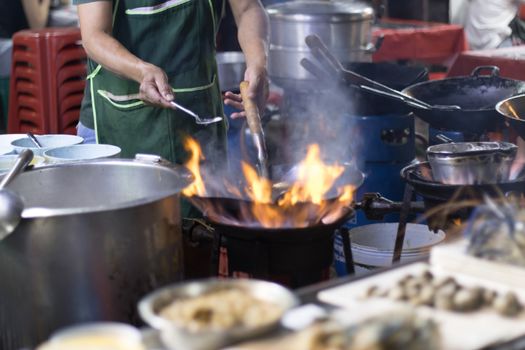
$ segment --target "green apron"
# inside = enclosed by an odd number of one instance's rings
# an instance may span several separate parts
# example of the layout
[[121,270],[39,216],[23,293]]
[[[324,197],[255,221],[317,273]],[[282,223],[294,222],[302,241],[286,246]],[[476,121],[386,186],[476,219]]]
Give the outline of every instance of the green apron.
[[[223,115],[222,99],[218,82],[215,54],[215,37],[223,5],[222,0],[114,0],[113,21],[113,36],[132,53],[143,60],[161,68],[166,72],[177,102],[204,117]],[[184,136],[191,135],[199,142],[207,159],[212,162],[224,162],[226,157],[226,121],[205,126],[195,124],[193,118],[181,111],[154,107],[128,96],[139,93],[139,84],[116,75],[89,60],[89,86],[94,122],[98,143],[106,143],[121,146],[123,157],[133,157],[137,153],[156,154],[175,163],[183,163],[187,157],[183,147]]]

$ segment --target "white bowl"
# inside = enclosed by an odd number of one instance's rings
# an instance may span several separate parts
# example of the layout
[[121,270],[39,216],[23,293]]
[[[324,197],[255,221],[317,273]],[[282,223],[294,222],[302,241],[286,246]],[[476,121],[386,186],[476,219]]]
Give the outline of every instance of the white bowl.
[[50,149],[44,152],[44,156],[47,162],[52,163],[61,163],[78,161],[102,158],[118,157],[122,150],[117,146],[105,144],[78,144],[80,145],[75,145]]
[[13,146],[16,153],[20,153],[25,149],[31,149],[35,155],[39,155],[42,156],[44,152],[50,149],[55,148],[74,145],[82,143],[85,140],[81,137],[72,135],[60,134],[49,134],[47,135],[35,135],[37,139],[41,144],[43,148],[37,148],[31,139],[25,137],[12,141],[11,144]]
[[[18,155],[3,155],[1,156],[0,157],[0,174],[4,174],[9,171],[14,164],[16,160],[18,157]],[[30,165],[37,166],[38,166],[44,163],[44,158],[40,156],[34,156],[32,161],[31,161]]]
[[129,325],[115,322],[98,322],[94,323],[87,323],[76,325],[60,330],[52,335],[49,341],[37,350],[71,350],[75,349],[80,350],[104,349],[121,350],[146,350],[142,343],[141,334],[139,330]]
[[14,150],[14,148],[10,145],[0,145],[0,155],[5,155],[12,154]]
[[0,137],[0,148],[6,147],[7,146],[12,148],[11,143],[14,140],[26,137],[26,134],[1,134]]

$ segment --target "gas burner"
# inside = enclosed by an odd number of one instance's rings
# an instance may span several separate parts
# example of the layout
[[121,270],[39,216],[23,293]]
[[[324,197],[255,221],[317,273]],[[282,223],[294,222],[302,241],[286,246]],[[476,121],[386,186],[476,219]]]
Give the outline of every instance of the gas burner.
[[491,184],[457,185],[445,184],[435,181],[432,177],[432,172],[428,162],[421,162],[406,167],[401,171],[401,175],[408,185],[412,186],[415,192],[422,197],[429,216],[429,226],[435,228],[443,225],[442,221],[450,222],[454,219],[466,220],[470,215],[472,208],[483,202],[484,198],[489,197],[496,200],[504,200],[509,197],[514,196],[522,196],[525,192],[525,175],[523,172],[515,179],[503,182]]
[[[273,281],[295,289],[328,279],[329,275],[329,269],[333,260],[333,248],[335,231],[354,215],[354,211],[350,210],[347,215],[330,224],[319,224],[303,228],[289,228],[275,229],[243,227],[214,222],[209,223],[215,228],[216,246],[220,253],[220,248],[226,248],[227,254],[227,263],[223,259],[222,264],[227,264],[228,277],[243,276]],[[221,265],[221,271],[226,267]]]

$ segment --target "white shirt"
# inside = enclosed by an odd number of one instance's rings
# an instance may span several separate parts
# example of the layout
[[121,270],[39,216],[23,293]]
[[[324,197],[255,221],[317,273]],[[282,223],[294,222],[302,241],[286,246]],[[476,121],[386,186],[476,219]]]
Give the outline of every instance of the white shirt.
[[520,3],[525,2],[525,0],[470,0],[465,21],[465,32],[470,48],[475,50],[496,48],[506,39],[511,36],[511,30],[508,25],[517,14]]

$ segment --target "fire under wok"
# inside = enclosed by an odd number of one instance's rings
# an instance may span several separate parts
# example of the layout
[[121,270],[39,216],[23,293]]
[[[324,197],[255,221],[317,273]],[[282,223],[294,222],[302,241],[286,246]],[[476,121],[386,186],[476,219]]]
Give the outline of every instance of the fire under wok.
[[[272,201],[264,203],[254,201],[243,194],[236,195],[222,193],[203,196],[195,195],[186,198],[195,206],[212,222],[247,227],[262,227],[260,213],[268,219],[268,216],[275,216],[269,228],[302,227],[336,223],[343,217],[347,217],[353,215],[353,209],[351,208],[352,198],[341,198],[346,194],[339,193],[336,189],[346,185],[352,185],[352,196],[355,191],[364,181],[364,174],[352,164],[345,164],[343,173],[336,181],[330,191],[326,192],[321,201],[316,203],[312,202],[300,201],[284,206],[279,204],[289,191],[290,184],[294,179],[296,166],[270,166],[270,175],[274,193]],[[247,184],[238,184],[239,189]]]

